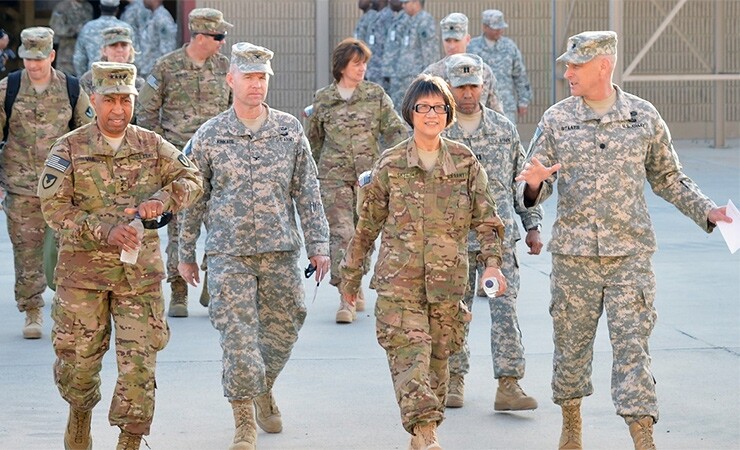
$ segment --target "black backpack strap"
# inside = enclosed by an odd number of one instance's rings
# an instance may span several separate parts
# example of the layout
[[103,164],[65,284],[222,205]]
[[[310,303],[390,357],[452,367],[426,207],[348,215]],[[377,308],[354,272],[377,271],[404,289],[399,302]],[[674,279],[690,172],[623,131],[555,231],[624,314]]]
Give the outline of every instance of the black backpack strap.
[[72,112],[68,127],[70,131],[76,129],[74,120],[75,118],[75,112],[76,106],[80,92],[80,87],[79,80],[75,77],[69,74],[65,74],[66,76],[66,82],[68,97]]
[[8,79],[5,99],[4,103],[5,119],[5,124],[3,130],[3,142],[7,141],[10,119],[13,105],[20,89],[21,71],[20,69],[9,74],[7,78]]

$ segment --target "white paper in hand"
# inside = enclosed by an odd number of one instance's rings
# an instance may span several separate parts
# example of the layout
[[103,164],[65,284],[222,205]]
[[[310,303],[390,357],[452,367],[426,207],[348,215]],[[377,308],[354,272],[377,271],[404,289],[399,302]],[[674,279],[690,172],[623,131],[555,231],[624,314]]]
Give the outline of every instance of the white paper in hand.
[[740,212],[730,199],[728,202],[726,209],[726,215],[732,218],[733,222],[731,223],[721,221],[716,224],[726,242],[731,253],[734,254],[740,247]]

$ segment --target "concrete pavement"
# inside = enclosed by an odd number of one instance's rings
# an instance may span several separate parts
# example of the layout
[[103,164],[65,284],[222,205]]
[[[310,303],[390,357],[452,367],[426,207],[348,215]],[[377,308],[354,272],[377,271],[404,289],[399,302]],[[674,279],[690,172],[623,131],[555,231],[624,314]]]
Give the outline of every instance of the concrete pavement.
[[[662,416],[654,429],[659,449],[740,449],[740,253],[731,256],[718,230],[708,236],[666,202],[649,192],[648,199],[660,247],[654,259],[658,283],[656,305],[659,316],[650,344]],[[322,283],[315,303],[308,304],[309,315],[292,357],[274,390],[283,415],[284,431],[276,435],[258,434],[259,449],[406,449],[409,438],[401,426],[384,353],[375,340],[373,316],[374,291],[366,290],[369,308],[350,326],[333,323],[338,297],[334,289]],[[462,409],[449,410],[438,434],[445,449],[556,449],[560,430],[560,410],[550,400],[552,329],[548,312],[550,255],[530,256],[519,243],[522,285],[518,309],[527,357],[527,374],[521,385],[540,401],[539,410],[519,413],[494,413],[493,398],[496,386],[491,365],[487,300],[477,298],[471,330],[471,372],[466,379],[466,403]],[[149,446],[153,449],[227,449],[234,434],[229,403],[223,398],[220,381],[221,357],[218,335],[207,318],[207,310],[197,303],[199,289],[191,289],[190,318],[170,320],[172,340],[159,357],[157,405]],[[21,339],[22,316],[14,306],[12,252],[6,231],[1,231],[0,240],[0,449],[61,449],[68,408],[54,386],[51,367],[54,359],[49,337],[51,291],[47,291],[43,340],[30,341]],[[632,444],[625,423],[616,415],[610,397],[611,350],[603,318],[595,344],[594,395],[584,400],[584,446],[589,449],[630,449]],[[731,198],[740,205],[740,141],[733,140],[729,149],[710,149],[708,143],[683,141],[676,143],[685,170],[719,205]],[[106,416],[116,377],[114,351],[107,352],[102,375],[102,402],[94,409],[93,432],[95,448],[114,448],[118,430],[109,426]],[[542,237],[547,240],[554,215],[555,198],[545,203],[547,215]],[[306,282],[308,303],[313,295],[313,284]],[[5,228],[5,215],[0,213],[0,228]]]

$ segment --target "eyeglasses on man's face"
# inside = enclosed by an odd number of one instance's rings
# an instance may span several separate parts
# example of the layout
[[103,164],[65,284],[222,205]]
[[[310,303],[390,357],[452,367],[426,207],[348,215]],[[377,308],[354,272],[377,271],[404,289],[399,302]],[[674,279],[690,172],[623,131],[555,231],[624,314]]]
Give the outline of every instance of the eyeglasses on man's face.
[[226,36],[226,33],[215,34],[201,33],[201,34],[212,37],[215,41],[221,41],[225,40]]
[[449,105],[436,105],[420,104],[416,104],[413,109],[416,112],[420,114],[426,114],[430,112],[428,111],[434,110],[435,113],[440,114],[446,114],[449,110]]

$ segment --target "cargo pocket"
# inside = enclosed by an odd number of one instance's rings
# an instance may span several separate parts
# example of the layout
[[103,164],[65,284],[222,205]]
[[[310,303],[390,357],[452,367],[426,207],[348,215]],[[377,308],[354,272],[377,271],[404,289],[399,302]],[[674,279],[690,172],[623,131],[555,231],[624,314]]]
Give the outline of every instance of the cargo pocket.
[[164,298],[160,289],[158,295],[152,295],[150,303],[151,316],[150,319],[150,326],[152,331],[151,340],[152,349],[158,352],[165,348],[169,340],[170,334],[170,330],[164,314]]
[[392,301],[379,297],[376,302],[375,308],[376,322],[376,334],[378,343],[386,350],[395,349],[404,344],[404,339],[401,327],[403,318],[403,308]]

